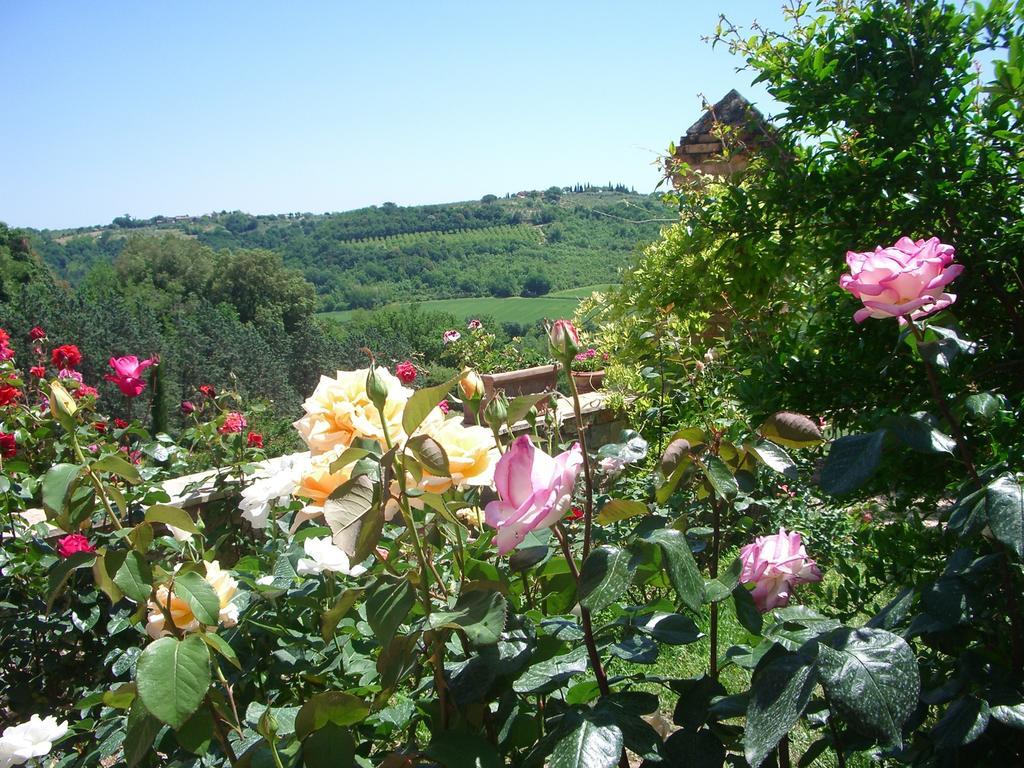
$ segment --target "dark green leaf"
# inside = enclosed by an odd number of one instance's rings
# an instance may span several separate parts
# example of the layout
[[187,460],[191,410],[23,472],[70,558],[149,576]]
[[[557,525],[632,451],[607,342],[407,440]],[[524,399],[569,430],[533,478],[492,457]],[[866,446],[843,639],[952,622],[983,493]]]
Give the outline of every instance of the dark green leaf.
[[203,640],[194,635],[180,641],[173,637],[163,637],[149,644],[140,656],[137,668],[137,683],[139,696],[148,711],[158,719],[176,729],[182,726],[201,704],[209,689],[211,680],[209,652]]
[[412,454],[424,469],[435,477],[446,477],[450,476],[449,460],[444,447],[435,439],[427,435],[418,435],[409,439],[408,448]]
[[923,413],[916,413],[912,415],[902,415],[886,420],[885,425],[896,437],[913,450],[926,453],[944,453],[952,455],[956,447],[955,441],[932,425],[927,414]]
[[364,592],[362,588],[346,589],[333,606],[322,614],[321,621],[321,635],[324,641],[328,642],[333,638],[338,623],[348,612]]
[[739,490],[736,479],[726,464],[716,456],[709,456],[703,466],[703,470],[706,477],[718,496],[723,500],[730,501],[735,498]]
[[839,438],[831,443],[829,453],[822,467],[820,485],[827,492],[834,495],[846,494],[856,489],[870,478],[876,470],[881,456],[886,430],[879,430],[868,434],[852,435]]
[[354,478],[340,485],[324,502],[324,518],[336,538],[345,529],[372,509],[374,496],[373,488],[360,478]]
[[843,627],[822,638],[818,651],[818,675],[832,702],[856,729],[886,745],[900,746],[902,726],[917,705],[920,683],[916,657],[905,641],[898,636],[881,629],[865,628],[855,630]]
[[698,569],[685,536],[676,530],[662,528],[645,535],[645,540],[659,547],[661,551],[665,569],[670,581],[680,600],[692,610],[698,611],[704,600],[704,581]]
[[754,635],[760,635],[763,627],[763,616],[757,608],[750,591],[743,584],[737,584],[731,592],[734,602],[734,606],[737,618],[741,626]]
[[511,400],[507,408],[507,424],[514,425],[523,420],[531,409],[543,401],[552,397],[551,391],[538,394],[522,395]]
[[503,596],[495,591],[474,590],[462,593],[450,611],[434,611],[430,617],[429,626],[434,629],[444,627],[462,630],[471,642],[477,645],[492,645],[498,641],[504,628],[507,615],[507,604]]
[[517,693],[532,694],[548,693],[558,688],[565,682],[575,675],[585,672],[589,667],[589,661],[586,647],[581,644],[566,654],[542,661],[532,665],[516,680],[513,687]]
[[728,598],[737,585],[742,568],[742,563],[739,558],[735,558],[726,570],[719,573],[717,578],[706,581],[705,585],[706,599],[710,602],[719,602]]
[[1020,730],[1024,730],[1024,703],[1019,703],[1015,705],[999,705],[991,707],[990,713],[992,718],[1006,725]]
[[611,546],[602,546],[593,549],[583,563],[579,578],[578,597],[581,605],[593,611],[600,611],[620,598],[628,588],[632,578],[631,557],[630,552]]
[[406,619],[415,601],[413,586],[405,579],[386,579],[382,577],[367,589],[366,610],[367,621],[381,645],[387,645],[399,627]]
[[650,635],[660,642],[671,645],[682,645],[695,642],[703,636],[696,624],[688,617],[678,613],[657,613],[636,619],[635,625],[640,631]]
[[986,487],[984,501],[989,527],[997,539],[1015,552],[1018,558],[1024,558],[1024,497],[1021,486],[1015,477],[1010,473],[1000,476]]
[[469,732],[449,730],[434,734],[425,751],[426,755],[447,768],[500,768],[505,764],[496,749],[482,736]]
[[939,721],[932,729],[930,733],[937,749],[944,751],[951,751],[974,741],[986,731],[990,718],[990,711],[987,702],[973,696],[966,696],[951,703]]
[[198,634],[204,642],[235,667],[241,670],[241,665],[234,651],[225,639],[214,632],[203,632]]
[[370,711],[369,705],[361,699],[351,694],[338,691],[329,691],[315,694],[300,708],[295,720],[295,734],[301,740],[330,723],[345,727],[358,723],[365,719]]
[[1002,404],[998,398],[990,393],[986,392],[969,395],[964,402],[965,409],[972,419],[978,422],[987,422],[993,419],[999,412],[1002,408]]
[[813,673],[813,659],[799,653],[786,652],[761,667],[754,673],[747,712],[747,723],[743,741],[745,755],[752,768],[757,768],[775,748],[781,739],[793,729],[808,702],[815,683]]
[[562,724],[559,729],[561,736],[557,741],[547,763],[548,768],[615,768],[623,749],[623,734],[618,726],[603,719],[599,722],[584,715],[569,712],[563,718],[572,718],[570,722]]
[[679,730],[672,734],[665,742],[662,749],[664,760],[656,764],[665,768],[672,766],[691,768],[720,768],[725,764],[726,748],[717,736],[706,730],[697,731]]
[[324,727],[316,731],[302,743],[302,756],[304,768],[352,768],[355,764],[355,752],[356,748],[351,729],[328,722]]
[[48,576],[48,586],[46,602],[47,613],[51,610],[54,603],[63,591],[68,580],[75,571],[82,568],[90,567],[96,558],[95,553],[87,552],[77,552],[66,558],[60,560],[50,570]]
[[124,744],[124,758],[128,768],[133,768],[137,765],[149,754],[155,738],[162,727],[162,723],[149,713],[140,699],[136,698],[132,704],[127,717],[126,734]]
[[203,755],[207,752],[214,733],[213,715],[209,707],[200,707],[175,733],[178,743],[185,749],[195,755]]

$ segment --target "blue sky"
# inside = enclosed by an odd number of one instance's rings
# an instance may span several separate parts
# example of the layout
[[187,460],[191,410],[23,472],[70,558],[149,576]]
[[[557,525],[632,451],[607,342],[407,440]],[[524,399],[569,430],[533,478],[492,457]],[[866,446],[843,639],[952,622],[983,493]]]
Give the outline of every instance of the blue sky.
[[124,212],[139,217],[240,209],[253,213],[344,210],[389,201],[404,204],[443,202],[578,182],[623,182],[643,191],[653,190],[659,178],[652,162],[700,113],[700,92],[715,100],[734,86],[771,112],[766,94],[721,46],[713,50],[699,38],[713,31],[720,11],[744,25],[755,19],[779,28],[781,0],[719,0],[715,2],[431,2],[68,2],[0,3],[0,79],[7,109],[0,123],[0,145],[5,148],[5,181],[0,187],[0,220],[14,226],[56,228],[105,223]]

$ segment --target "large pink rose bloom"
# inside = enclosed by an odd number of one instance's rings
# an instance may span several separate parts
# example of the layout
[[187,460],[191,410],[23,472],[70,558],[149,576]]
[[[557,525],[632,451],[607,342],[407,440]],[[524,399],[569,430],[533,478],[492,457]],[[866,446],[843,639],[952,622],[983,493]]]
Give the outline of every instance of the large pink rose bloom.
[[798,584],[821,581],[821,573],[814,561],[808,557],[799,533],[795,532],[787,534],[784,528],[780,528],[778,534],[758,538],[741,550],[742,571],[740,577],[740,583],[755,583],[752,594],[756,607],[762,613],[788,604],[794,586]]
[[105,379],[116,384],[122,393],[128,397],[138,397],[145,388],[146,384],[142,377],[144,370],[156,362],[155,358],[140,361],[134,356],[125,356],[118,358],[114,357],[110,358],[109,363],[116,373],[105,375]]
[[916,320],[950,306],[956,299],[956,295],[943,292],[942,288],[961,274],[964,266],[952,263],[955,255],[953,246],[941,243],[937,237],[915,241],[904,236],[889,248],[878,247],[872,252],[848,252],[846,258],[851,272],[840,277],[840,285],[863,302],[864,306],[854,314],[855,321],[860,323],[869,318],[882,318],[910,316]]
[[569,507],[576,480],[583,465],[583,457],[579,444],[553,458],[535,447],[526,434],[516,439],[496,464],[494,480],[500,499],[489,503],[485,509],[485,522],[497,530],[495,541],[500,555],[505,555],[522,542],[528,532],[537,529],[550,528],[562,518]]

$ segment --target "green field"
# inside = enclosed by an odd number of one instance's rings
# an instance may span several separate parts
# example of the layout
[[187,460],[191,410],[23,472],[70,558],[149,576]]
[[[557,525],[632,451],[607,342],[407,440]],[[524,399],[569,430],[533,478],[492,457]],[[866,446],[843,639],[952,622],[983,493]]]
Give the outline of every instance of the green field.
[[[429,300],[416,303],[425,310],[450,312],[460,319],[470,319],[482,316],[491,316],[497,323],[511,322],[530,324],[545,318],[554,319],[571,317],[581,299],[588,297],[595,291],[606,290],[610,285],[604,284],[579,287],[551,293],[542,297],[531,298],[513,297],[504,298],[480,297]],[[319,316],[343,323],[352,315],[353,311],[324,312]]]

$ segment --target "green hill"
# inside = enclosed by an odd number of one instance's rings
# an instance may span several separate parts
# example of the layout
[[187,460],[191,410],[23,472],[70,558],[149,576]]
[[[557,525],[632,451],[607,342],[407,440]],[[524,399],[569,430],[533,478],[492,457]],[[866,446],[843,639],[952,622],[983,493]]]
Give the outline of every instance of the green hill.
[[[156,217],[142,221],[123,215],[109,225],[72,230],[31,232],[33,246],[59,275],[75,284],[96,262],[116,259],[128,238],[172,234],[194,239],[217,250],[263,248],[279,253],[287,266],[298,268],[316,288],[322,311],[342,311],[411,301],[466,300],[453,312],[472,314],[477,297],[521,297],[523,301],[582,286],[617,282],[619,272],[639,246],[655,239],[664,223],[674,217],[657,196],[637,195],[621,186],[600,188],[581,187],[519,193],[500,198],[489,194],[479,201],[404,207],[389,203],[348,212],[320,214],[298,213],[254,216],[239,212],[224,212],[195,217]],[[508,303],[510,316],[531,304]]]

